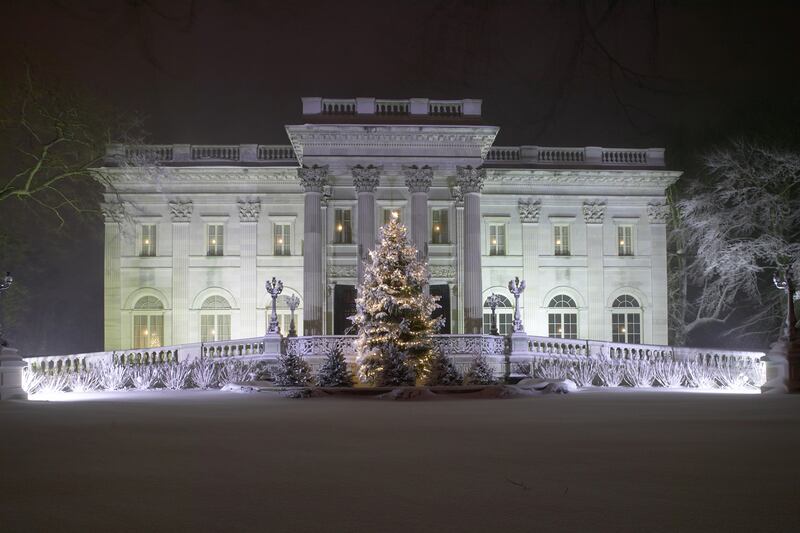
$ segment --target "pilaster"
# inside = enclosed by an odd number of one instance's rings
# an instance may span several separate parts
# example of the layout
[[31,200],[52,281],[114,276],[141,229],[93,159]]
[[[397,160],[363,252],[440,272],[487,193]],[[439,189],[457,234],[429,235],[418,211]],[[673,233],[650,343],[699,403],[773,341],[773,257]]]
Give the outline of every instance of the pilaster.
[[240,229],[240,266],[241,282],[240,305],[240,329],[242,337],[254,337],[260,335],[262,330],[258,327],[257,298],[258,291],[257,280],[257,231],[261,205],[259,201],[238,202]]
[[124,210],[121,203],[107,203],[102,206],[102,211],[105,223],[104,246],[104,346],[105,350],[110,350],[123,348],[122,343],[122,312],[120,267],[121,245],[121,226],[124,216]]
[[169,203],[172,225],[172,339],[164,343],[178,344],[190,342],[189,335],[189,259],[190,225],[193,209],[192,201],[183,202],[175,201]]
[[583,202],[583,212],[586,228],[588,303],[589,309],[588,315],[589,319],[588,338],[595,340],[604,340],[610,338],[610,325],[606,327],[604,288],[604,269],[603,258],[604,252],[603,233],[603,225],[606,208],[605,202],[597,200]]
[[525,200],[519,200],[518,211],[522,229],[523,278],[528,282],[528,286],[523,295],[523,307],[525,311],[523,318],[526,331],[535,332],[535,311],[542,295],[537,281],[538,267],[538,226],[541,207],[541,201],[530,198]]
[[650,229],[651,249],[651,276],[652,330],[649,342],[655,344],[668,344],[668,296],[667,261],[667,240],[666,225],[669,218],[669,206],[662,203],[648,204],[648,216]]

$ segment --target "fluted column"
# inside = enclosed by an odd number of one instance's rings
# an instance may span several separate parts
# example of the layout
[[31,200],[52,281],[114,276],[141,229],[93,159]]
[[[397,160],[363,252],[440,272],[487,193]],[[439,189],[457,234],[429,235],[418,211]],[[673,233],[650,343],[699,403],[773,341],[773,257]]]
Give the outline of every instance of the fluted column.
[[529,199],[518,201],[518,211],[522,229],[523,274],[527,284],[527,288],[522,295],[524,314],[524,322],[525,330],[532,334],[541,334],[541,331],[546,331],[546,324],[541,324],[543,329],[539,329],[535,323],[537,304],[541,296],[537,278],[538,270],[538,245],[537,238],[539,217],[542,203],[538,200]]
[[482,289],[480,221],[480,193],[485,177],[485,169],[467,167],[457,167],[456,181],[464,197],[464,277],[462,285],[464,297],[464,332],[468,334],[477,334],[482,332],[482,303],[481,299]]
[[420,168],[416,166],[407,166],[402,168],[406,178],[405,183],[409,190],[411,197],[410,205],[411,209],[410,224],[410,233],[411,239],[418,251],[418,256],[422,259],[427,258],[428,226],[428,194],[432,183],[433,171],[428,165]]
[[589,319],[588,338],[594,340],[603,340],[610,339],[610,324],[606,328],[606,316],[604,296],[604,276],[603,255],[604,251],[603,224],[606,208],[605,203],[600,201],[586,201],[583,205],[584,220],[586,225],[587,255],[588,313]]
[[352,169],[353,182],[357,195],[357,274],[359,285],[363,279],[364,270],[369,251],[374,248],[376,239],[375,234],[376,230],[375,217],[375,191],[379,183],[381,168],[371,165],[367,167],[357,166]]
[[102,206],[102,211],[104,216],[105,226],[104,282],[104,345],[106,350],[110,350],[122,348],[121,307],[122,309],[121,294],[120,263],[121,249],[121,231],[120,227],[124,214],[122,203],[109,203]]
[[322,278],[322,247],[324,243],[322,236],[322,226],[321,203],[322,190],[327,180],[328,166],[315,166],[308,168],[302,168],[298,170],[299,179],[305,191],[304,204],[304,234],[303,257],[304,272],[303,295],[303,315],[304,335],[323,335],[323,304],[324,282]]
[[192,202],[169,202],[172,221],[172,337],[170,342],[174,344],[187,343],[194,339],[189,339],[189,259],[190,225],[193,208]]
[[260,334],[262,329],[258,327],[257,302],[256,298],[260,288],[257,284],[257,267],[256,263],[257,249],[257,229],[260,211],[260,202],[239,202],[240,232],[240,267],[241,281],[240,304],[240,321],[238,335],[242,337],[254,337]]

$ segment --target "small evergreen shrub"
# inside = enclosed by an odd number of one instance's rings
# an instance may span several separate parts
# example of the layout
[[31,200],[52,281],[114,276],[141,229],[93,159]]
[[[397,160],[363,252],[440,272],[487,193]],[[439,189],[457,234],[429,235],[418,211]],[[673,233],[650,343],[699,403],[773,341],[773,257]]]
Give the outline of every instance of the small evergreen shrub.
[[343,353],[341,347],[337,344],[327,355],[325,361],[318,372],[317,383],[320,387],[351,387],[353,384],[353,375],[349,370]]

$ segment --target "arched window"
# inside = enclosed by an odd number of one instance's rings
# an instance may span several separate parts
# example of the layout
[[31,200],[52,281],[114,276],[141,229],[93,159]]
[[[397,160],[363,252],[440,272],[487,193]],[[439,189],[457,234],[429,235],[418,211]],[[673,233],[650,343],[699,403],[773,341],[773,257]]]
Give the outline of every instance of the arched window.
[[200,320],[201,342],[210,342],[222,340],[229,340],[231,337],[231,324],[230,303],[223,297],[216,294],[205,299],[201,307]]
[[[287,302],[287,298],[292,294],[282,294],[277,297],[276,306],[276,310],[281,335],[285,337],[289,335],[291,319],[291,311]],[[294,313],[295,329],[298,335],[302,335],[302,300]],[[271,311],[271,299],[267,298],[265,317],[265,327],[264,332],[268,328]],[[337,307],[336,311],[340,311]]]
[[[498,300],[498,304],[496,308],[497,324],[498,333],[501,335],[506,335],[511,333],[513,328],[513,305],[508,298],[500,294],[496,294]],[[483,334],[490,334],[492,329],[491,318],[491,307],[490,309],[488,299],[483,302]]]
[[637,344],[641,343],[641,308],[637,299],[629,295],[621,295],[615,299],[612,305],[612,341],[617,342]]
[[562,294],[556,296],[549,302],[548,323],[548,336],[552,337],[570,339],[577,339],[578,326],[577,325],[577,306],[574,299],[566,295]]
[[164,307],[162,302],[154,296],[143,296],[134,304],[133,319],[133,339],[134,348],[145,348],[158,347],[163,345],[164,315],[163,311]]

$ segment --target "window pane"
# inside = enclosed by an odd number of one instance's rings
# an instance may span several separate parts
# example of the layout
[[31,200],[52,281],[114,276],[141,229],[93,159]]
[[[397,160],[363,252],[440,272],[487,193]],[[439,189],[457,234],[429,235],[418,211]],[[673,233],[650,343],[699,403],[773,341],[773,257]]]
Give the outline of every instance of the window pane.
[[274,224],[274,255],[290,255],[290,224]]
[[133,317],[134,319],[134,348],[144,348],[148,347],[147,343],[148,333],[147,315],[137,315]]
[[569,225],[554,225],[554,247],[555,255],[570,255]]
[[566,339],[577,339],[577,314],[573,313],[563,313],[563,337]]
[[148,224],[142,226],[142,234],[140,256],[156,256],[156,225]]
[[491,224],[489,227],[489,255],[505,255],[505,224]]
[[215,319],[214,315],[201,315],[201,342],[211,342],[215,340]]
[[633,256],[632,240],[633,228],[630,226],[618,226],[617,230],[618,244],[618,252],[620,256]]
[[448,209],[434,209],[431,213],[432,218],[431,229],[431,242],[435,244],[449,243],[448,222]]
[[498,332],[502,335],[506,335],[512,332],[513,320],[513,314],[504,312],[497,314],[498,326]]
[[207,230],[207,255],[214,256],[219,256],[223,255],[223,225],[208,225]]
[[217,315],[217,340],[230,340],[231,336],[231,319],[230,315]]
[[627,324],[628,336],[627,342],[637,344],[641,344],[641,336],[640,313],[627,313]]
[[626,337],[625,314],[621,313],[612,313],[612,342],[626,342]]
[[149,317],[150,327],[149,347],[159,347],[163,345],[163,316],[159,315],[152,315]]
[[336,209],[335,212],[334,238],[334,242],[339,244],[350,243],[352,242],[352,234],[351,213],[351,209]]
[[562,315],[558,313],[552,313],[548,315],[548,337],[561,337],[563,329],[561,319],[562,319]]

